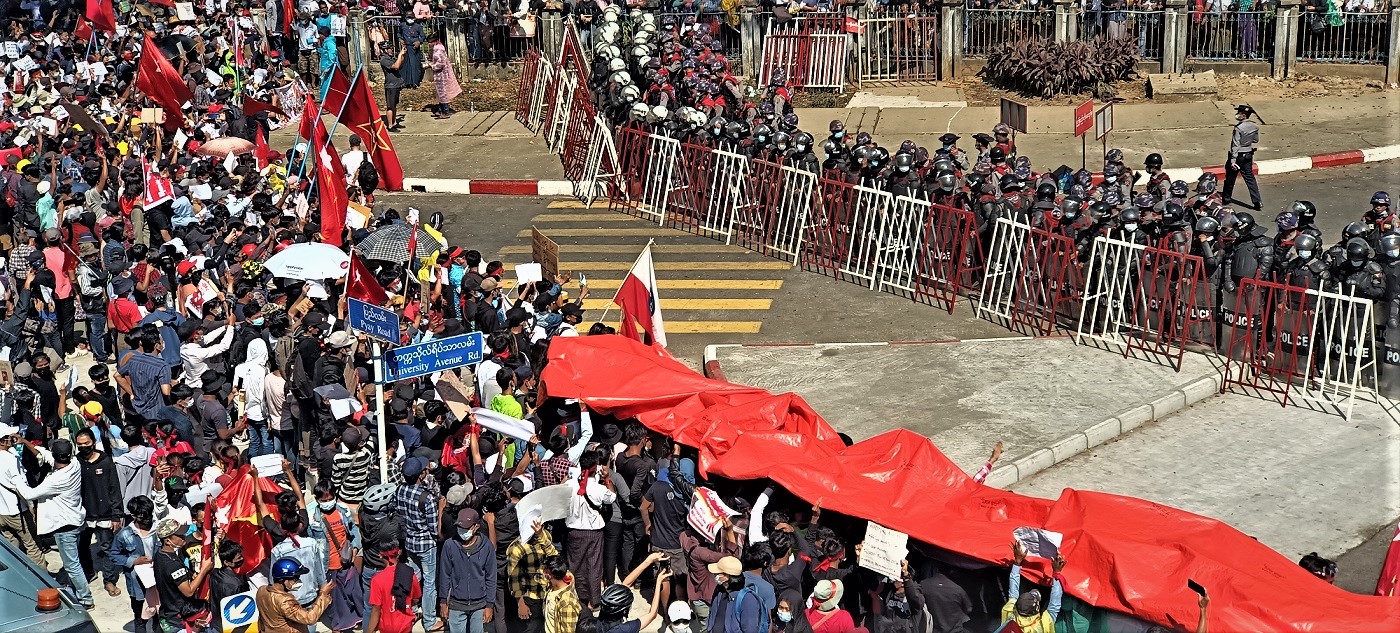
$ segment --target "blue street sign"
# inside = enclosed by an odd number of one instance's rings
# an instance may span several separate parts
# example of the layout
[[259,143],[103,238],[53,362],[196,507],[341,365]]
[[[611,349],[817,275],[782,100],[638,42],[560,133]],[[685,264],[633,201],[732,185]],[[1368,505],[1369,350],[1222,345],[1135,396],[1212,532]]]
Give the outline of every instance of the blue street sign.
[[258,613],[254,597],[254,592],[249,592],[234,595],[224,599],[221,608],[222,620],[226,631],[235,628],[252,622],[257,619]]
[[394,311],[371,304],[351,297],[348,302],[348,320],[350,328],[375,338],[394,343],[400,341],[400,328],[398,316]]
[[483,334],[479,332],[466,334],[388,350],[384,354],[385,381],[389,382],[413,378],[480,362],[483,358],[485,344]]

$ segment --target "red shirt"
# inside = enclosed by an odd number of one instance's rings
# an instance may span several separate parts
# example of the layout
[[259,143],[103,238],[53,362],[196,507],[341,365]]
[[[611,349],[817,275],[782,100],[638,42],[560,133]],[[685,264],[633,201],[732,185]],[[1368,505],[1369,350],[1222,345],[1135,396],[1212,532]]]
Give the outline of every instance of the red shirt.
[[387,567],[375,575],[370,584],[369,605],[379,607],[380,611],[378,630],[382,633],[410,633],[417,618],[411,606],[421,598],[421,588],[419,579],[416,573],[413,578],[410,594],[406,600],[405,611],[394,610],[394,599],[392,592],[397,564]]

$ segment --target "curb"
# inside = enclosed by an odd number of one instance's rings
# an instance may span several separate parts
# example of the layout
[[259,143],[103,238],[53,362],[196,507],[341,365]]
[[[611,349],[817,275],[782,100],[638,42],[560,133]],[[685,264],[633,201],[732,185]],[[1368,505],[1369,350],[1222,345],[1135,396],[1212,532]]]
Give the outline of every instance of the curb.
[[[988,486],[1004,489],[1085,451],[1107,443],[1149,422],[1158,420],[1221,392],[1222,378],[1218,373],[1199,378],[1154,399],[1128,407],[1105,419],[1084,429],[1059,438],[1007,464],[994,468],[985,481]],[[726,380],[718,356],[720,349],[744,347],[846,347],[960,343],[1047,338],[1064,338],[1059,336],[1045,337],[1013,336],[992,338],[913,341],[895,341],[864,343],[775,343],[719,344],[707,345],[703,354],[702,368],[705,376],[717,380]]]
[[[441,178],[404,178],[405,191],[420,193],[535,196],[556,197],[571,197],[575,195],[575,184],[567,180],[484,180]],[[1270,175],[1390,160],[1400,158],[1400,144],[1307,156],[1265,160],[1254,163],[1254,173],[1261,175]],[[1172,179],[1192,183],[1205,173],[1212,173],[1223,179],[1226,168],[1222,165],[1203,167],[1166,168]],[[1101,174],[1095,174],[1095,183],[1101,180]]]

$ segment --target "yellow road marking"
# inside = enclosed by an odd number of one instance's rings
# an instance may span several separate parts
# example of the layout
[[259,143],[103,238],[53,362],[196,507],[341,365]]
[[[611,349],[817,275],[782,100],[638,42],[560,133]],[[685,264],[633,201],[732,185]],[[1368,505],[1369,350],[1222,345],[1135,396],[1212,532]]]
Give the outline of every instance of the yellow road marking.
[[[677,230],[658,227],[650,228],[583,228],[553,229],[541,232],[552,238],[563,237],[613,237],[636,236],[656,237],[685,236],[690,234]],[[531,231],[527,229],[518,232],[517,238],[531,238]]]
[[[757,321],[665,321],[664,328],[667,335],[682,334],[721,333],[735,333],[754,334],[759,333],[762,323]],[[615,321],[606,323],[615,328],[619,328],[619,323]]]
[[[664,261],[653,261],[654,270],[679,271],[704,270],[708,271],[727,270],[787,270],[792,267],[789,263],[770,260],[766,261],[739,262],[731,261],[684,261],[680,262]],[[617,270],[626,271],[632,268],[634,262],[622,261],[592,261],[588,262],[560,262],[557,268],[561,271],[592,270]],[[513,264],[505,264],[505,270],[513,270]]]
[[610,203],[606,200],[594,200],[592,207],[586,207],[581,201],[573,200],[560,200],[550,202],[546,207],[552,209],[582,209],[586,208],[597,209],[607,209]]
[[[662,279],[657,281],[660,290],[780,290],[783,284],[783,280],[759,279],[690,280],[682,279]],[[589,286],[596,290],[604,290],[617,289],[623,281],[619,279],[589,279]],[[515,284],[514,280],[506,279],[503,284],[507,288],[512,288]]]
[[[750,251],[741,247],[721,244],[704,244],[700,245],[652,245],[653,253],[688,254],[731,253],[745,253]],[[640,253],[644,245],[638,244],[617,244],[597,245],[582,244],[578,245],[560,245],[560,251],[566,253],[585,253],[628,254],[635,255]],[[500,249],[499,253],[503,255],[524,254],[529,254],[533,252],[531,246],[508,246]]]
[[578,213],[574,214],[542,214],[532,217],[532,222],[617,222],[639,220],[635,217],[619,213]]
[[[772,303],[772,299],[701,299],[679,298],[662,298],[660,307],[664,310],[770,310]],[[608,299],[584,299],[584,309],[589,310],[616,309],[617,307]]]

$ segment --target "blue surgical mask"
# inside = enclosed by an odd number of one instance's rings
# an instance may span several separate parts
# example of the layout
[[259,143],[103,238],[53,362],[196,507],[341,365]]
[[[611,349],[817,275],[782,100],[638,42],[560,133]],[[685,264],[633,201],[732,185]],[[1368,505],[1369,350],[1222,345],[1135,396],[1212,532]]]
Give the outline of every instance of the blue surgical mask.
[[463,541],[469,541],[475,534],[476,530],[475,528],[469,529],[460,529],[459,527],[458,532],[459,538]]
[[838,131],[833,133],[833,137],[837,139],[845,138],[844,137],[846,132],[842,131]]
[[252,325],[260,327],[264,324],[264,319],[260,317],[251,321]]
[[793,611],[781,611],[781,610],[777,612],[778,619],[784,623],[791,622],[793,618]]

